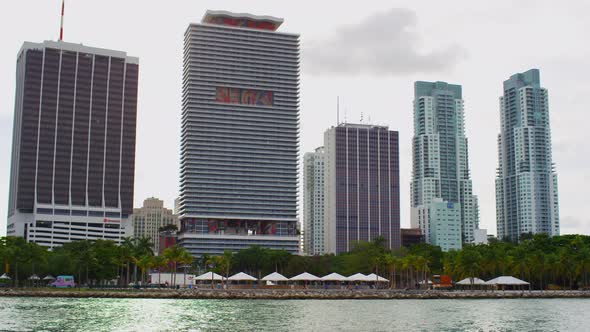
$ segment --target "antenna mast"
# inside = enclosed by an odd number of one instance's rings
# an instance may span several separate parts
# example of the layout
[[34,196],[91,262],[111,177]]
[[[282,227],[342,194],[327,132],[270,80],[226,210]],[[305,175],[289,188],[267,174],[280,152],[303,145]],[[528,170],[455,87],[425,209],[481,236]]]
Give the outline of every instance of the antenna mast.
[[60,30],[60,34],[59,41],[63,41],[63,30],[64,18],[65,4],[65,0],[62,0],[61,17]]
[[339,96],[337,96],[337,127],[339,124]]

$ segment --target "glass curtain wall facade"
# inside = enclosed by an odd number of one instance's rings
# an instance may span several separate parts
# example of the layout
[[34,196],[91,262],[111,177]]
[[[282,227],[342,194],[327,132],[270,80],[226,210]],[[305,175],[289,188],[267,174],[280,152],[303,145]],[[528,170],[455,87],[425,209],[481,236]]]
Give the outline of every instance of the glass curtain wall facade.
[[138,70],[138,59],[120,52],[63,42],[46,41],[42,43],[24,43],[17,60],[17,76],[8,224],[8,235],[23,236],[29,241],[52,247],[74,240],[103,238],[119,241],[127,234],[128,218],[133,209]]
[[[434,214],[430,205],[435,199],[440,199],[444,202],[460,206],[459,221],[462,236],[459,242],[473,243],[474,239],[473,231],[478,228],[478,214],[477,199],[473,192],[468,161],[468,142],[465,136],[464,103],[462,97],[462,89],[460,85],[449,84],[445,82],[415,82],[413,157],[413,178],[411,184],[411,220],[412,226],[421,228],[428,243],[441,242],[432,238],[431,230]],[[458,247],[454,244],[450,247]]]
[[496,191],[497,233],[499,238],[517,241],[523,233],[560,235],[557,177],[552,157],[551,137],[547,89],[540,86],[540,74],[538,69],[531,70],[513,75],[503,85],[504,93],[500,100],[501,132],[498,136],[499,165],[497,170]]
[[389,131],[389,127],[359,124],[342,124],[326,131],[324,136],[325,162],[325,248],[328,253],[338,253],[351,251],[355,244],[361,241],[370,241],[383,236],[385,247],[393,249],[400,248],[399,172],[399,136],[397,131]]
[[324,150],[322,146],[313,152],[309,152],[304,155],[304,252],[308,255],[320,255],[325,253],[324,242],[324,183],[325,179],[324,172]]

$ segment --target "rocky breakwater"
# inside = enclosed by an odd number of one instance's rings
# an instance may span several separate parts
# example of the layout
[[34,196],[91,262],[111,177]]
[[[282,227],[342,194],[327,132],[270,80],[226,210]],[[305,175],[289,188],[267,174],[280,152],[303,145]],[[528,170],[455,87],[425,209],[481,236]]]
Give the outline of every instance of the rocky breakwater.
[[312,289],[226,289],[187,289],[175,290],[167,289],[111,290],[73,289],[62,290],[58,289],[2,289],[0,293],[0,297],[45,297],[78,298],[148,298],[171,299],[482,299],[505,298],[590,298],[590,291],[432,291],[428,290],[424,291],[413,290],[409,291],[397,290],[334,290]]

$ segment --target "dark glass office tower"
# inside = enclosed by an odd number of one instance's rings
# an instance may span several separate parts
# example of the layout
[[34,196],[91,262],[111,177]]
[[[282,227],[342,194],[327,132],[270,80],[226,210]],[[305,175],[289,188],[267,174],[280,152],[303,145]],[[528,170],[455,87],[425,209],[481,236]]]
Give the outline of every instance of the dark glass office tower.
[[254,245],[297,252],[300,248],[297,233],[297,210],[299,127],[299,35],[275,31],[284,20],[272,17],[230,13],[225,11],[206,11],[201,24],[190,24],[185,34],[181,140],[180,183],[180,213],[181,227],[179,243],[195,255],[221,253],[225,250],[238,250]]
[[119,241],[125,235],[128,216],[132,213],[135,157],[135,139],[137,104],[138,59],[121,52],[62,42],[46,41],[42,43],[24,43],[17,60],[17,76],[8,224],[8,235],[23,236],[29,241],[52,247],[72,240],[104,238]]
[[329,253],[338,253],[350,251],[358,241],[370,241],[383,236],[387,248],[395,249],[400,247],[399,153],[399,135],[397,131],[390,131],[387,127],[362,124],[341,124],[326,131],[324,137],[324,188],[325,192],[324,209],[324,232],[325,250]]

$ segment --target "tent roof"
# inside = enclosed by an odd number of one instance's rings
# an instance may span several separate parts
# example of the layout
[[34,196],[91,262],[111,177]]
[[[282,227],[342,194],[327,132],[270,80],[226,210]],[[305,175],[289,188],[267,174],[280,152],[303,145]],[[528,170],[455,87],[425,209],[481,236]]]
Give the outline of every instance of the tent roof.
[[369,278],[365,275],[361,273],[357,273],[355,274],[350,276],[345,279],[348,281],[372,281],[367,279]]
[[486,284],[491,285],[529,285],[529,283],[527,282],[511,276],[501,276],[496,278],[495,278],[486,282]]
[[12,279],[5,273],[1,275],[0,278],[1,279],[7,279],[5,280]]
[[319,278],[323,281],[345,281],[346,279],[347,278],[337,273],[331,273],[321,278]]
[[272,273],[266,276],[261,279],[263,281],[288,281],[289,279],[279,273],[275,272]]
[[375,273],[372,273],[368,275],[367,278],[369,281],[385,282],[389,282],[389,280],[380,276],[376,275]]
[[55,278],[51,275],[47,275],[47,276],[42,279],[44,280],[55,280]]
[[233,275],[228,278],[228,280],[241,281],[255,281],[258,279],[245,273],[241,272],[238,273]]
[[27,279],[32,280],[40,280],[40,277],[35,274],[32,275]]
[[207,272],[203,274],[194,278],[194,280],[223,280],[223,278],[221,275],[211,272]]
[[289,279],[292,281],[316,281],[321,280],[320,278],[316,276],[306,272],[304,272],[300,274]]
[[[466,278],[456,283],[458,285],[472,285],[471,280],[471,278]],[[483,285],[487,283],[483,280],[475,277],[473,279],[473,285]]]

